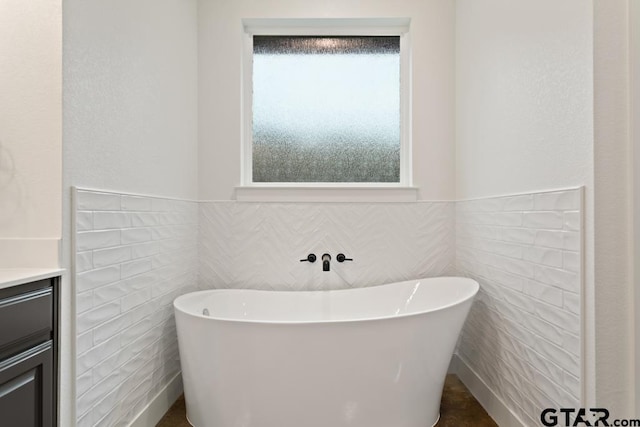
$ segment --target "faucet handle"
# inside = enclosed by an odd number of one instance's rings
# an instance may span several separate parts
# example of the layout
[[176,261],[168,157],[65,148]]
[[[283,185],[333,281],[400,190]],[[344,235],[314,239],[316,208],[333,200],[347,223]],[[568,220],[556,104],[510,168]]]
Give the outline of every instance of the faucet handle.
[[353,259],[351,258],[346,258],[346,257],[343,253],[339,253],[336,257],[336,260],[341,263],[345,261],[353,261]]
[[301,259],[300,262],[307,262],[314,263],[316,260],[316,255],[312,253],[308,255],[306,259]]

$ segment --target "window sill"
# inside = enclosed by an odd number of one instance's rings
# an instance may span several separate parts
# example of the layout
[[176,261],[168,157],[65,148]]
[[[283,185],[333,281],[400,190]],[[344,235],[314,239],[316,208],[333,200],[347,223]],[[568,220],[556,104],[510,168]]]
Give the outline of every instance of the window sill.
[[374,187],[346,186],[342,187],[316,186],[240,186],[235,188],[236,200],[243,202],[413,202],[417,201],[418,187]]

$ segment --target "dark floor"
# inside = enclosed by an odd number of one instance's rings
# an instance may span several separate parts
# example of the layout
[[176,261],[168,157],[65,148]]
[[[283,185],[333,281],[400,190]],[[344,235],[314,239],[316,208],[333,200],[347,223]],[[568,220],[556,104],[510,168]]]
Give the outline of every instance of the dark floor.
[[[497,425],[469,392],[459,379],[454,374],[447,375],[442,398],[441,409],[441,418],[436,427],[497,427]],[[186,421],[185,410],[185,403],[184,398],[182,395],[170,409],[156,427],[188,427],[191,425]]]

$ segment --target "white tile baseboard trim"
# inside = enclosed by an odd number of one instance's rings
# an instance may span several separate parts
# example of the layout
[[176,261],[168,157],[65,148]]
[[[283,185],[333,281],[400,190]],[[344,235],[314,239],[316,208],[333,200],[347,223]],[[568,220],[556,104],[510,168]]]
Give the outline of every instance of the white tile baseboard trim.
[[147,405],[135,418],[128,427],[152,427],[157,424],[176,401],[183,392],[183,387],[181,373],[180,371],[167,384]]
[[526,425],[515,415],[498,395],[456,354],[454,354],[451,364],[450,370],[454,372],[475,398],[499,426],[504,427],[526,427]]

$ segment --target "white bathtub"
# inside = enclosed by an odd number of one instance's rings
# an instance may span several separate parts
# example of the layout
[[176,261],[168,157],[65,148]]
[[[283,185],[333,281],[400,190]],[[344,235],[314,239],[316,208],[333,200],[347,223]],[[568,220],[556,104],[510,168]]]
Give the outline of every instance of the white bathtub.
[[288,292],[245,290],[215,290],[189,293],[174,301],[188,419],[194,427],[427,427],[437,423],[444,378],[460,331],[479,286],[475,281],[466,278],[444,277],[408,281],[373,287],[334,291],[308,292]]

